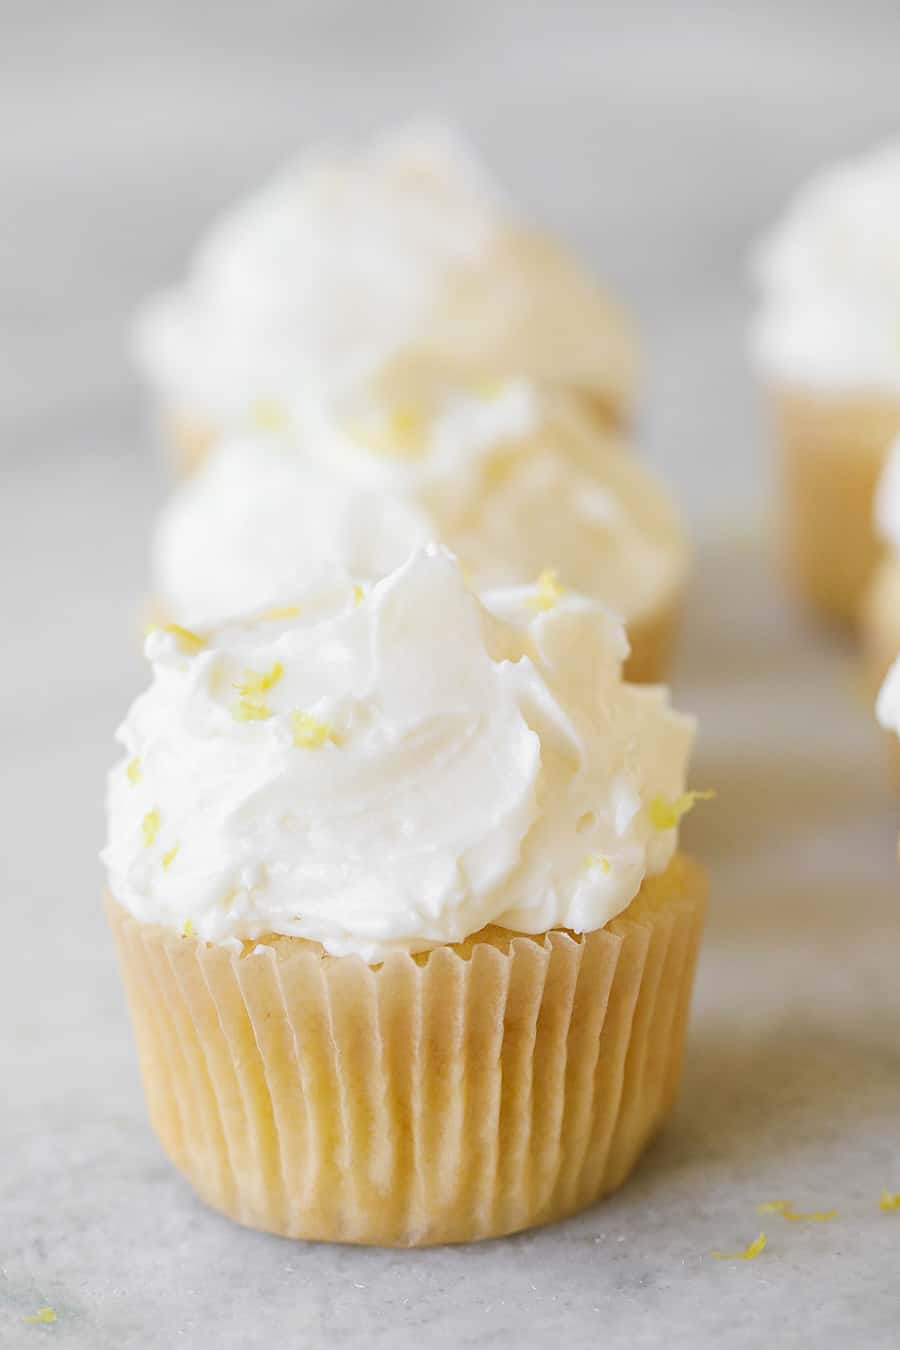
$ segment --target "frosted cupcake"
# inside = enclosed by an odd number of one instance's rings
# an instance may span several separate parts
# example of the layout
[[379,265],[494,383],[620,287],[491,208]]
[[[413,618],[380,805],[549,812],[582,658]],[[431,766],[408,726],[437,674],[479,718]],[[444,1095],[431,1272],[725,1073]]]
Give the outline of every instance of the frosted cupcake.
[[792,579],[808,600],[822,611],[842,619],[854,619],[878,554],[872,523],[872,500],[887,450],[900,428],[900,240],[896,226],[900,211],[900,145],[892,144],[819,176],[804,190],[758,252],[754,267],[763,294],[754,333],[755,354],[772,399],[781,459],[786,555]]
[[630,328],[620,311],[561,245],[518,221],[484,172],[453,134],[441,126],[413,125],[362,148],[310,151],[223,217],[200,245],[184,284],[150,304],[139,318],[136,340],[139,365],[157,390],[183,466],[196,461],[222,432],[277,421],[284,402],[300,397],[343,394],[379,370],[435,360],[450,368],[492,375],[519,373],[576,390],[601,417],[622,420],[632,398],[635,358]]
[[242,1222],[294,1237],[401,1245],[486,1238],[554,1219],[589,1204],[622,1182],[670,1109],[676,1089],[706,888],[701,872],[676,851],[693,723],[670,709],[665,690],[623,684],[624,632],[600,606],[569,595],[536,612],[528,589],[499,590],[479,603],[450,555],[429,549],[372,587],[336,575],[299,598],[296,615],[274,614],[202,634],[156,631],[147,639],[154,683],[134,704],[118,735],[125,752],[109,783],[108,910],[127,986],[152,1121],[168,1154],[206,1201]]
[[570,397],[541,394],[525,380],[509,380],[484,389],[439,381],[417,384],[391,399],[381,387],[313,419],[290,436],[255,434],[225,441],[193,476],[180,485],[158,522],[154,547],[156,594],[163,615],[189,627],[219,622],[235,613],[289,602],[323,562],[337,563],[351,572],[373,580],[396,568],[417,545],[436,538],[458,555],[475,590],[534,581],[536,606],[569,588],[595,596],[625,620],[631,641],[628,677],[650,682],[665,677],[688,567],[688,547],[674,505],[654,477]]

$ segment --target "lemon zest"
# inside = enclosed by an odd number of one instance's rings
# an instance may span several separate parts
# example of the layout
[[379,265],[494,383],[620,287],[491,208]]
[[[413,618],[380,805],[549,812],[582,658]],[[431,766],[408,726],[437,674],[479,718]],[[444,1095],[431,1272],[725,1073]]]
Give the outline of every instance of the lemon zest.
[[57,1315],[53,1308],[46,1306],[41,1308],[35,1313],[22,1319],[25,1323],[46,1324],[51,1324],[57,1322]]
[[353,595],[354,605],[358,607],[364,597],[364,592],[362,587],[358,584],[354,584],[353,589]]
[[163,627],[163,631],[175,637],[180,647],[191,654],[195,654],[206,646],[205,639],[191,630],[176,624],[171,624]]
[[732,1260],[736,1259],[751,1260],[766,1249],[766,1239],[765,1234],[761,1232],[748,1246],[744,1251],[732,1253],[713,1251],[711,1254],[713,1258],[723,1260]]
[[887,1212],[898,1209],[900,1209],[900,1193],[895,1193],[885,1190],[880,1197],[879,1207],[882,1211]]
[[283,430],[288,426],[289,420],[288,412],[284,405],[276,400],[268,398],[260,398],[254,402],[251,408],[251,420],[256,427],[265,431],[278,431]]
[[160,824],[160,813],[158,808],[154,807],[144,815],[142,822],[142,828],[143,842],[145,847],[149,847],[155,840]]
[[140,759],[136,756],[130,760],[126,767],[126,776],[132,785],[136,785],[141,777]]
[[714,790],[689,791],[674,799],[669,799],[661,795],[654,797],[649,805],[648,812],[651,823],[655,829],[662,831],[676,828],[682,817],[690,812],[698,801],[714,799],[716,795]]
[[761,1214],[777,1214],[789,1221],[827,1221],[837,1216],[838,1211],[834,1209],[828,1211],[800,1212],[795,1211],[791,1201],[776,1200],[763,1203],[757,1206],[757,1212]]
[[260,617],[265,621],[285,619],[298,617],[301,611],[299,606],[293,605],[281,606],[271,608],[262,613]]
[[279,681],[283,674],[283,665],[276,661],[268,672],[260,673],[250,670],[245,671],[241,681],[236,686],[241,695],[247,698],[263,693],[271,688]]
[[566,590],[559,583],[557,570],[550,568],[545,568],[539,575],[535,584],[535,594],[528,598],[527,603],[530,608],[543,611],[553,608],[557,601],[566,594]]
[[193,937],[195,932],[192,920],[189,918],[185,920],[182,929],[182,935],[187,938]]
[[257,702],[245,697],[239,700],[232,710],[235,720],[243,721],[266,720],[271,716],[271,712],[265,703]]
[[348,424],[349,433],[377,452],[396,458],[408,458],[420,455],[425,447],[427,420],[423,412],[412,403],[402,403],[395,406],[388,415],[385,427],[374,428],[361,418],[352,419]]
[[607,857],[591,853],[585,854],[584,863],[585,868],[592,869],[595,867],[599,867],[605,875],[611,871],[611,862]]
[[328,724],[317,720],[309,714],[295,709],[291,715],[292,734],[295,747],[307,749],[320,749],[328,740],[335,742],[335,735],[332,727]]
[[161,859],[163,868],[168,868],[174,860],[179,852],[180,844],[176,843],[173,847],[168,850]]

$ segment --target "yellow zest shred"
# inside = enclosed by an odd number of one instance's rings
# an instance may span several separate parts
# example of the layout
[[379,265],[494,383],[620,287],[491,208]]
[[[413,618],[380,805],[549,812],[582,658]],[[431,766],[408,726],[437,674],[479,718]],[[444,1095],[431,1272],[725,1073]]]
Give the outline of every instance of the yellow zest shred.
[[267,398],[260,398],[251,407],[251,420],[256,427],[265,431],[279,431],[285,429],[290,421],[286,407],[276,400]]
[[243,721],[266,720],[272,715],[265,703],[257,702],[245,697],[240,699],[238,703],[232,710],[233,715],[236,720]]
[[882,1211],[887,1212],[898,1209],[900,1209],[900,1193],[895,1193],[885,1190],[880,1197],[879,1207]]
[[173,635],[182,649],[192,654],[196,654],[206,646],[206,640],[196,633],[186,628],[176,624],[165,625],[163,631]]
[[498,397],[504,390],[506,382],[501,376],[481,375],[474,375],[466,381],[468,389],[473,393],[486,400],[492,400]]
[[262,613],[261,618],[266,621],[294,618],[299,617],[301,607],[294,605],[271,608]]
[[141,769],[139,757],[133,757],[126,767],[126,775],[129,781],[132,785],[136,785],[140,779],[141,775]]
[[353,595],[354,605],[358,607],[364,597],[364,592],[362,587],[358,584],[354,584],[353,589]]
[[318,749],[328,741],[336,741],[333,729],[330,725],[319,721],[307,713],[295,709],[291,716],[293,742],[296,747],[307,749]]
[[260,673],[249,670],[245,671],[241,681],[235,686],[242,696],[251,698],[255,695],[261,694],[273,687],[283,675],[283,665],[276,661],[268,672]]
[[427,420],[422,410],[410,402],[395,405],[389,414],[383,428],[374,428],[362,419],[353,419],[348,426],[350,433],[377,452],[397,458],[409,458],[421,454],[425,446]]
[[57,1315],[53,1308],[47,1306],[41,1308],[35,1313],[23,1319],[25,1323],[46,1324],[51,1324],[57,1322]]
[[715,799],[716,793],[710,789],[706,791],[689,791],[674,799],[669,799],[663,796],[657,796],[649,803],[648,812],[651,823],[655,829],[662,831],[676,828],[681,818],[692,810],[697,801]]
[[791,1201],[777,1200],[763,1203],[757,1206],[757,1212],[761,1214],[777,1214],[789,1221],[827,1221],[837,1216],[837,1210],[810,1212],[796,1212]]
[[160,825],[160,813],[158,808],[154,807],[144,815],[142,823],[142,831],[144,846],[149,847],[154,842]]
[[180,844],[178,842],[164,854],[161,861],[164,868],[168,868],[174,860],[179,852]]
[[611,862],[607,857],[591,853],[587,853],[584,859],[584,865],[588,870],[598,866],[604,874],[608,874],[611,870]]
[[726,1260],[740,1259],[749,1261],[766,1249],[766,1239],[765,1234],[761,1232],[749,1245],[744,1251],[732,1253],[726,1253],[714,1250],[711,1254],[715,1259]]
[[182,935],[187,938],[193,937],[195,930],[191,919],[189,918],[185,920],[182,929]]
[[557,569],[546,568],[541,572],[535,584],[535,594],[527,600],[529,607],[541,611],[550,610],[567,591],[559,584]]

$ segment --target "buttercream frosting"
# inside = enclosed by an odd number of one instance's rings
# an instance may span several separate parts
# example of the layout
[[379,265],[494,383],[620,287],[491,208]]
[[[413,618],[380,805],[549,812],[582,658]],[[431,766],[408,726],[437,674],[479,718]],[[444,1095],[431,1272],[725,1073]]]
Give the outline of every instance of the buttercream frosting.
[[156,630],[146,640],[154,681],[133,705],[117,735],[125,754],[109,775],[106,862],[112,895],[140,921],[164,924],[212,942],[253,941],[278,933],[316,940],[334,954],[357,953],[368,961],[464,939],[490,923],[529,933],[561,926],[581,933],[602,926],[628,905],[646,876],[664,871],[677,844],[677,817],[694,730],[692,720],[671,710],[665,689],[626,685],[621,676],[627,644],[620,624],[596,603],[568,594],[547,599],[532,587],[508,588],[477,599],[451,555],[430,545],[373,586],[334,573],[297,598],[297,606],[197,635],[184,629]]
[[782,382],[841,391],[873,391],[896,395],[900,389],[900,142],[892,142],[867,154],[831,168],[814,178],[797,196],[783,219],[760,244],[753,258],[753,269],[762,296],[753,332],[753,348],[765,373]]
[[884,680],[880,689],[876,702],[876,716],[880,725],[886,729],[900,736],[900,656],[897,657]]
[[166,615],[189,624],[218,622],[232,614],[289,598],[323,559],[370,579],[383,576],[406,558],[416,544],[435,538],[458,555],[477,590],[529,581],[547,567],[555,569],[562,584],[597,597],[629,622],[668,602],[683,582],[688,559],[684,533],[667,493],[633,455],[599,432],[573,399],[539,393],[527,380],[513,379],[483,387],[444,381],[417,382],[412,393],[370,389],[339,405],[316,404],[286,415],[294,430],[281,435],[258,432],[227,440],[175,493],[159,519],[153,544],[157,595]]
[[565,251],[547,239],[514,224],[500,194],[458,136],[443,126],[418,122],[356,151],[338,148],[310,151],[285,167],[253,195],[224,215],[198,249],[186,281],[148,304],[138,318],[135,349],[141,367],[173,408],[223,428],[241,428],[274,399],[345,391],[383,367],[422,353],[472,370],[518,371],[607,391],[630,385],[633,355],[623,319]]

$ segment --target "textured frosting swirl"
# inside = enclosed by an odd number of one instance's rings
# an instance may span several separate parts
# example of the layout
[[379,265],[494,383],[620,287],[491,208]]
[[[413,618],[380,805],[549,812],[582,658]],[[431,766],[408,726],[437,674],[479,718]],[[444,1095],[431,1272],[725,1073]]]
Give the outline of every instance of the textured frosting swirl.
[[876,716],[880,725],[886,729],[900,736],[900,656],[894,662],[883,682],[876,701]]
[[531,588],[507,589],[477,600],[450,554],[431,547],[370,588],[337,576],[301,596],[297,615],[272,614],[203,635],[157,629],[146,641],[154,682],[135,702],[117,736],[126,751],[109,780],[107,866],[112,894],[140,920],[176,927],[210,941],[253,940],[273,932],[317,940],[334,954],[356,953],[373,962],[392,950],[414,951],[463,939],[491,923],[526,932],[597,929],[627,906],[646,875],[663,871],[676,847],[677,819],[694,723],[671,710],[665,689],[623,684],[620,666],[628,648],[620,624],[593,602],[566,595],[547,608]]
[[135,343],[139,363],[173,409],[226,428],[241,429],[257,408],[289,396],[346,390],[381,368],[422,353],[465,369],[524,372],[605,392],[629,390],[634,356],[623,319],[561,247],[512,223],[498,193],[460,140],[446,128],[424,124],[407,127],[358,151],[335,149],[306,153],[221,219],[198,249],[186,283],[151,302],[139,317]]
[[816,387],[900,394],[900,252],[897,223],[900,218],[900,142],[895,142],[830,169],[813,179],[798,195],[784,217],[757,249],[752,267],[761,291],[761,304],[752,334],[755,354],[764,371],[777,380]]
[[646,469],[616,441],[601,435],[576,402],[561,395],[541,395],[524,379],[499,382],[487,389],[440,380],[420,381],[400,394],[373,388],[336,408],[313,404],[287,418],[293,428],[280,436],[260,432],[227,441],[175,493],[158,522],[153,546],[157,595],[166,615],[186,624],[215,623],[230,615],[292,597],[323,559],[374,580],[397,567],[418,543],[436,539],[458,554],[476,590],[530,581],[546,568],[555,569],[562,584],[598,598],[629,622],[669,602],[683,583],[687,565],[686,539],[669,496]]

